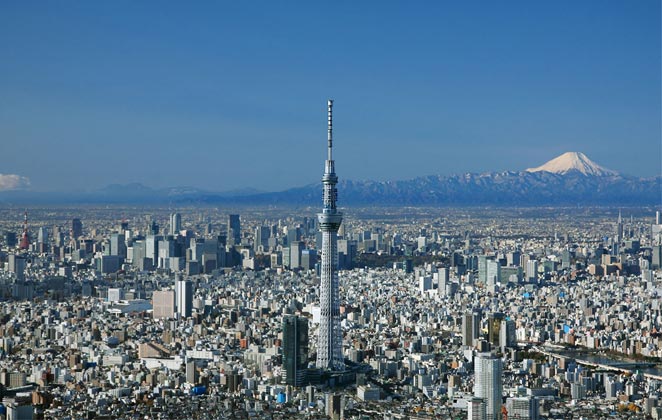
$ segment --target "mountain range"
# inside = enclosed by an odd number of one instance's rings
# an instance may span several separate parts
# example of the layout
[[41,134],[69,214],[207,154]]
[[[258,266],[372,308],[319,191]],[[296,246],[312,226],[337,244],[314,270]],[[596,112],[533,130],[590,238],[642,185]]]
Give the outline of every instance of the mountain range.
[[[475,205],[516,206],[555,205],[658,205],[662,200],[662,176],[645,178],[623,175],[599,165],[580,152],[567,152],[541,166],[523,171],[513,171],[424,176],[408,180],[384,181],[363,181],[341,180],[338,185],[340,206],[452,206]],[[221,205],[245,205],[316,206],[321,204],[321,182],[277,192],[262,192],[252,189],[229,191],[221,193],[210,192],[191,187],[179,187],[155,189],[136,183],[123,185],[115,184],[93,192],[41,193],[20,190],[0,192],[0,202],[19,204],[27,203],[38,204],[59,203],[118,204]]]

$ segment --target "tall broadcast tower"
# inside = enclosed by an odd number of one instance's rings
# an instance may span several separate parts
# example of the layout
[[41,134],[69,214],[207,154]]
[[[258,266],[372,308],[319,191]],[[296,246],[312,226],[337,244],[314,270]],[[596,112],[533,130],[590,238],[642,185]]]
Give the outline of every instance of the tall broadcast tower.
[[24,227],[19,246],[19,249],[24,250],[28,250],[30,246],[30,243],[28,229],[28,215],[27,210],[25,210],[24,217]]
[[335,173],[334,161],[332,155],[332,113],[333,101],[328,99],[328,153],[325,165],[325,172],[322,179],[323,185],[323,211],[317,215],[322,235],[321,260],[320,309],[320,323],[318,341],[316,367],[323,369],[337,371],[344,370],[344,361],[342,351],[342,334],[340,324],[339,284],[337,269],[338,263],[337,240],[337,233],[342,221],[342,213],[338,212],[336,207],[337,191],[336,186],[338,179]]

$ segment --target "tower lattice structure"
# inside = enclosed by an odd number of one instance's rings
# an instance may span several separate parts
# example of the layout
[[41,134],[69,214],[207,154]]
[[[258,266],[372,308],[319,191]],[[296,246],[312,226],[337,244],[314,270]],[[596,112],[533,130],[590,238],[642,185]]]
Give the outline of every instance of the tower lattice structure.
[[342,213],[338,212],[336,205],[337,195],[336,187],[338,179],[335,173],[335,167],[332,152],[332,116],[333,100],[328,100],[328,138],[327,159],[325,163],[325,171],[322,178],[323,188],[323,211],[317,215],[322,236],[321,257],[320,312],[320,322],[318,340],[316,366],[325,370],[339,371],[344,369],[344,361],[342,351],[342,333],[340,325],[340,305],[338,271],[337,233],[342,221]]

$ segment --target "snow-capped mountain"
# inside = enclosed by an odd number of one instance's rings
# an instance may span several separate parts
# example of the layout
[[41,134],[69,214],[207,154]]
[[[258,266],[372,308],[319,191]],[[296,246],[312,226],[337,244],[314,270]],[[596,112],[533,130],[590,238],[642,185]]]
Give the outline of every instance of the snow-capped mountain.
[[536,168],[530,168],[525,171],[530,172],[537,172],[544,171],[559,174],[566,174],[575,171],[585,175],[596,176],[614,176],[619,174],[617,172],[603,167],[594,162],[581,152],[566,152],[559,156]]
[[[662,188],[662,176],[643,178],[624,175],[600,166],[581,153],[571,152],[562,155],[539,167],[521,171],[512,171],[423,176],[407,180],[373,181],[357,181],[341,179],[338,185],[340,206],[453,206],[476,205],[498,206],[573,205],[659,205]],[[277,192],[241,191],[209,192],[190,187],[154,189],[137,184],[123,185],[113,185],[101,190],[85,193],[40,193],[29,191],[0,191],[0,202],[18,203],[121,203],[207,205],[243,205],[320,206],[321,182]]]

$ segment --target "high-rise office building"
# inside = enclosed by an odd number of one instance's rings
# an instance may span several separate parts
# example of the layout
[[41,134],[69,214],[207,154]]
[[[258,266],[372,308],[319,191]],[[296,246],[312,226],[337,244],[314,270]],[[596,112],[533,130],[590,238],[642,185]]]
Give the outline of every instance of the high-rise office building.
[[442,296],[446,295],[450,278],[449,269],[444,267],[445,268],[439,268],[436,274],[437,282],[438,294]]
[[308,359],[308,321],[305,317],[291,316],[286,316],[283,320],[283,365],[285,376],[285,383],[294,386],[304,386],[306,383],[306,371]]
[[333,100],[328,100],[328,138],[327,159],[325,163],[325,172],[322,179],[323,185],[323,211],[317,215],[322,235],[321,259],[320,306],[320,322],[318,340],[316,367],[324,369],[339,370],[344,370],[344,361],[342,351],[342,333],[340,323],[339,285],[337,269],[338,265],[337,240],[337,233],[342,221],[342,214],[336,209],[337,191],[336,186],[338,179],[335,173],[335,166],[332,154],[332,112]]
[[505,349],[515,347],[517,343],[516,338],[516,328],[515,321],[507,319],[500,323],[499,346],[504,354],[505,353]]
[[501,420],[502,416],[501,412],[502,408],[502,360],[490,353],[478,353],[474,359],[475,380],[474,385],[474,397],[481,398],[485,401],[485,411],[487,420]]
[[228,241],[230,245],[241,244],[241,234],[240,219],[240,215],[236,214],[231,214],[228,216],[227,231],[227,235]]
[[357,245],[356,241],[350,240],[338,240],[338,247],[339,269],[350,269],[353,267],[354,263],[357,253]]
[[473,346],[473,332],[472,317],[471,313],[465,313],[462,317],[462,345],[467,346]]
[[488,317],[488,341],[494,346],[499,346],[500,343],[501,325],[505,320],[505,314],[498,312],[493,312]]
[[486,284],[487,286],[499,284],[501,281],[501,267],[498,261],[492,260],[486,260]]
[[295,227],[288,227],[287,234],[287,244],[289,245],[300,240],[301,238],[301,229],[297,226],[293,226]]
[[537,282],[538,270],[538,261],[536,260],[528,260],[526,266],[526,276],[527,282],[531,282],[533,283]]
[[37,242],[40,244],[47,244],[48,242],[48,233],[47,228],[43,226],[39,228]]
[[174,318],[175,314],[175,292],[172,290],[166,290],[162,291],[154,291],[153,296],[153,319],[170,318]]
[[255,231],[254,240],[254,244],[253,246],[256,253],[260,252],[265,253],[269,252],[269,246],[270,230],[269,226],[258,226]]
[[199,375],[194,359],[190,360],[187,360],[186,365],[186,382],[193,385],[197,384],[198,379]]
[[657,245],[652,247],[652,251],[651,268],[653,269],[657,269],[662,268],[662,245]]
[[169,268],[169,258],[175,256],[175,243],[171,236],[168,236],[158,242],[158,260],[157,258],[159,268]]
[[537,420],[539,419],[539,401],[534,397],[518,397],[508,398],[506,401],[506,410],[508,419]]
[[330,393],[326,395],[325,401],[326,409],[326,414],[330,420],[339,420],[343,418],[343,405],[342,407],[343,398],[341,394]]
[[290,250],[290,269],[301,268],[301,257],[304,246],[303,242],[296,241],[291,243],[289,248]]
[[150,271],[152,268],[152,260],[146,258],[146,242],[142,240],[138,240],[133,242],[131,249],[132,252],[126,257],[131,257],[132,264],[140,270],[145,271]]
[[521,252],[519,251],[514,251],[507,253],[506,257],[507,259],[507,265],[510,266],[520,266],[521,260]]
[[485,420],[486,416],[486,407],[484,399],[475,397],[473,397],[467,401],[467,420]]
[[186,318],[192,316],[193,298],[193,286],[192,282],[187,280],[179,279],[176,283],[176,299],[177,313],[180,318]]
[[473,346],[476,339],[480,338],[481,330],[481,323],[482,315],[480,311],[474,309],[474,311],[465,313],[462,318],[462,344],[465,346]]
[[301,254],[301,268],[305,270],[309,270],[314,268],[317,262],[317,255],[316,250],[304,249]]
[[156,222],[155,220],[152,220],[150,225],[149,228],[149,233],[152,235],[158,235],[160,227],[159,226]]
[[152,260],[151,262],[154,267],[158,266],[159,250],[159,243],[163,238],[162,236],[148,235],[146,239],[145,246],[145,257]]
[[21,403],[13,402],[9,402],[5,408],[6,414],[6,419],[9,420],[19,419],[32,420],[34,417],[34,408],[32,404]]
[[17,240],[17,236],[15,232],[7,231],[5,233],[5,242],[6,246],[11,248],[16,246],[18,242]]
[[61,227],[57,225],[53,227],[53,237],[54,245],[59,247],[63,245],[64,243],[64,234],[62,231]]
[[82,236],[83,232],[83,225],[80,219],[75,217],[72,221],[71,236],[74,240]]
[[110,255],[120,256],[121,257],[126,258],[127,254],[125,239],[125,235],[116,233],[111,235],[110,240]]
[[170,215],[170,221],[169,226],[170,230],[169,234],[172,235],[177,235],[181,229],[181,214],[178,213],[174,213]]
[[20,281],[24,280],[25,276],[24,271],[25,273],[26,264],[27,260],[23,257],[15,254],[10,254],[8,257],[8,267],[9,271],[15,273],[16,279]]
[[484,284],[487,284],[487,268],[488,256],[486,255],[480,255],[479,254],[477,263],[478,267],[478,281]]

